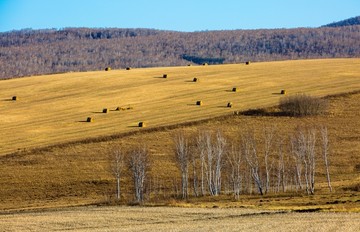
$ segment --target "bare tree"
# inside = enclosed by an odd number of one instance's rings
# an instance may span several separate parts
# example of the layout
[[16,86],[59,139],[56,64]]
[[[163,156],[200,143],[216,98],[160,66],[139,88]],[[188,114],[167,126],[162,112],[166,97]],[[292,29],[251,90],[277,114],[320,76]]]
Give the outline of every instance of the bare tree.
[[214,182],[213,180],[214,186],[214,195],[219,195],[221,192],[221,187],[222,181],[221,183],[222,178],[221,178],[223,163],[223,157],[225,153],[226,145],[226,140],[225,138],[219,130],[216,135],[216,140],[214,148],[215,164],[214,168],[215,170],[213,177],[214,177]]
[[239,199],[240,194],[241,190],[242,180],[242,172],[241,168],[242,160],[242,150],[240,146],[238,145],[234,145],[233,143],[231,151],[227,153],[227,160],[229,164],[231,169],[230,176],[231,183],[235,199]]
[[135,198],[137,202],[143,202],[144,198],[145,182],[146,184],[147,173],[150,166],[149,163],[149,157],[147,149],[144,147],[139,147],[139,148],[132,150],[130,154],[130,168],[132,172],[132,176],[134,185],[135,193]]
[[185,137],[184,132],[180,132],[175,136],[174,140],[175,146],[175,153],[177,164],[181,172],[181,184],[182,198],[185,199],[188,197],[188,188],[189,168],[189,147],[188,142]]
[[266,176],[265,181],[265,194],[267,194],[269,190],[270,186],[270,175],[271,169],[272,164],[268,163],[271,161],[269,161],[272,150],[273,143],[274,137],[274,128],[272,127],[268,128],[264,128],[264,135],[263,133],[264,139],[264,153],[265,171]]
[[329,152],[329,145],[328,132],[327,127],[324,126],[320,128],[321,137],[322,141],[322,154],[324,161],[326,171],[327,181],[330,192],[332,192],[332,188],[331,184],[329,168],[328,156]]
[[262,195],[264,194],[263,187],[263,182],[261,179],[260,171],[259,160],[257,152],[256,143],[254,136],[254,132],[252,131],[247,131],[247,133],[243,136],[242,141],[242,142],[244,149],[244,154],[247,162],[250,168],[251,175],[253,179],[254,180],[260,194]]
[[111,156],[111,164],[110,162],[111,169],[113,174],[116,179],[116,199],[119,200],[121,195],[120,181],[123,167],[124,167],[124,156],[120,148],[117,148],[113,150]]
[[201,191],[201,195],[204,196],[205,194],[205,176],[204,178],[205,172],[206,163],[205,160],[205,153],[206,145],[204,132],[200,132],[198,135],[196,140],[197,144],[197,151],[199,155],[200,163],[200,169],[201,175],[200,173],[201,182],[200,187]]

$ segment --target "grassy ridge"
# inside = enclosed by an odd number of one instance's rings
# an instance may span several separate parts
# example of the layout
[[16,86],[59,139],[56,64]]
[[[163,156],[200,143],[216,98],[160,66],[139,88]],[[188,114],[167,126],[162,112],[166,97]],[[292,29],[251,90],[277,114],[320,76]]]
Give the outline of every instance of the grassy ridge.
[[[12,153],[18,150],[46,146],[94,137],[139,130],[136,125],[140,121],[146,121],[149,127],[155,127],[186,122],[228,114],[234,111],[273,105],[278,103],[280,97],[279,93],[281,89],[286,89],[289,94],[304,93],[320,96],[351,91],[355,89],[360,89],[360,82],[357,78],[360,74],[359,59],[331,59],[329,60],[311,60],[257,63],[246,66],[242,64],[232,65],[201,66],[123,70],[115,70],[108,72],[91,72],[62,74],[1,81],[0,86],[0,129],[1,133],[0,148],[0,154]],[[132,105],[132,110],[116,112],[112,111],[118,106],[127,106]],[[84,122],[89,115],[94,118],[93,124]],[[204,106],[199,107],[194,104],[198,100],[203,100]],[[102,108],[109,108],[110,112],[106,114],[101,114]],[[231,101],[235,106],[231,109],[224,106]],[[232,87],[238,87],[240,91],[236,93],[231,92]],[[199,83],[192,83],[193,76],[199,78]],[[10,100],[15,94],[20,100],[14,101]],[[164,73],[169,74],[167,79],[161,78]]]

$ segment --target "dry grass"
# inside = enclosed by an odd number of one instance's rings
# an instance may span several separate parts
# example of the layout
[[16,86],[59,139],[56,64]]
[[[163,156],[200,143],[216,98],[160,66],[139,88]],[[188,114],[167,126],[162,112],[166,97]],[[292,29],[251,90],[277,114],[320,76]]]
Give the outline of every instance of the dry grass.
[[[88,137],[95,137],[138,130],[136,126],[138,121],[145,120],[153,127],[192,121],[221,115],[235,111],[267,106],[277,104],[280,98],[279,89],[286,88],[289,95],[300,92],[315,96],[347,92],[360,88],[360,74],[359,59],[330,59],[328,60],[315,60],[254,63],[247,67],[243,64],[160,68],[135,69],[130,72],[123,70],[113,70],[109,72],[94,72],[72,73],[8,80],[1,81],[0,90],[1,107],[0,120],[1,139],[0,144],[0,156],[9,153],[19,150],[45,146],[65,142],[84,139],[84,135]],[[134,110],[119,114],[111,113],[107,115],[100,115],[97,111],[105,105],[111,108],[127,104],[134,106]],[[195,76],[202,79],[201,85],[190,85],[189,78]],[[235,95],[228,92],[234,86],[242,86],[242,91]],[[197,99],[202,99],[207,104],[203,107],[192,107]],[[165,82],[158,78],[160,73],[166,73],[172,77]],[[83,123],[84,119],[89,116],[96,118],[95,122],[90,124]],[[21,101],[16,102],[8,101],[9,96],[21,96]],[[230,101],[234,103],[234,108],[223,108],[223,104]]]
[[[6,152],[14,151],[19,147],[35,147],[80,139],[84,136],[96,136],[131,131],[144,130],[138,128],[138,122],[145,119],[151,127],[195,120],[221,115],[227,112],[278,103],[280,95],[278,90],[284,85],[277,82],[283,81],[290,94],[303,86],[304,92],[314,95],[343,92],[359,89],[359,79],[355,77],[359,72],[356,58],[349,60],[337,60],[282,62],[252,64],[244,70],[245,65],[208,66],[134,70],[130,72],[120,71],[102,72],[102,75],[111,75],[106,78],[99,77],[97,73],[83,73],[38,77],[5,81],[1,81],[0,92],[3,99],[18,93],[9,93],[21,89],[22,100],[15,103],[8,99],[0,103],[3,108],[0,119],[2,138],[0,143],[2,154],[0,158],[0,210],[42,208],[92,204],[102,202],[111,202],[115,192],[115,182],[109,167],[109,153],[115,147],[120,146],[124,149],[141,144],[148,146],[151,156],[152,168],[150,173],[152,180],[162,180],[161,184],[170,190],[178,172],[173,159],[173,145],[172,138],[178,129],[165,129],[133,134],[100,142],[74,144],[33,151],[22,151],[12,154],[5,155]],[[360,104],[360,93],[329,98],[329,114],[310,118],[236,116],[210,120],[183,128],[188,134],[203,129],[222,129],[228,137],[235,137],[240,128],[251,127],[258,131],[265,125],[273,125],[285,135],[292,132],[297,125],[327,125],[330,133],[331,149],[331,171],[334,190],[333,195],[327,192],[325,177],[320,167],[316,180],[317,185],[315,198],[298,195],[263,198],[257,195],[247,196],[234,203],[231,196],[205,199],[197,199],[182,203],[175,202],[174,206],[179,205],[211,206],[215,202],[220,206],[237,207],[241,206],[281,210],[319,208],[326,211],[350,211],[359,212],[360,193],[356,191],[360,178],[360,158],[358,154],[360,147]],[[131,104],[132,111],[110,112],[106,115],[96,111],[105,105],[111,107]],[[123,204],[132,198],[129,177],[125,176],[122,192]],[[202,76],[202,86],[189,86],[189,76]],[[158,77],[159,72],[168,72],[174,77],[163,83]],[[265,74],[272,74],[276,80],[277,75],[273,74],[268,70],[285,76],[270,84]],[[231,86],[243,86],[249,88],[235,95],[231,92]],[[207,102],[201,109],[193,104],[199,96]],[[92,113],[95,119],[93,123],[79,123]],[[224,108],[224,102],[230,101],[235,103],[233,109]],[[172,197],[165,192],[159,192],[159,199]],[[302,70],[305,74],[294,72],[288,66]],[[217,79],[218,75],[228,77],[223,79]],[[304,80],[305,76],[309,76],[308,81]],[[184,69],[188,71],[189,75],[185,74]],[[242,73],[241,78],[235,75]],[[77,85],[80,81],[85,85]]]
[[29,212],[17,214],[6,214],[0,215],[0,231],[54,231],[58,230],[79,231],[277,231],[358,231],[360,227],[360,214],[338,213],[294,213],[282,211],[275,211],[259,210],[236,208],[218,208],[214,209],[204,208],[180,208],[156,207],[152,208],[130,207],[81,207],[48,211]]

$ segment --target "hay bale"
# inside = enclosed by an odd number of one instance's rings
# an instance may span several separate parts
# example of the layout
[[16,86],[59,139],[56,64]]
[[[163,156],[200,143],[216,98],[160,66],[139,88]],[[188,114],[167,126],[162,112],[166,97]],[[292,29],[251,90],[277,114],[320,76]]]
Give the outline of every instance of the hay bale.
[[102,112],[104,113],[108,113],[108,109],[106,108],[104,108]]
[[286,90],[281,90],[280,94],[285,95],[286,94]]
[[120,111],[120,109],[122,108],[118,107],[114,110],[116,111]]
[[237,92],[239,90],[235,87],[233,87],[232,90],[232,92]]
[[131,67],[126,67],[126,70],[131,70]]
[[167,78],[169,76],[167,74],[163,74],[163,78]]
[[208,65],[208,63],[204,63],[201,65],[206,66]]
[[13,101],[17,101],[18,99],[18,97],[17,96],[13,96],[12,99]]
[[88,117],[86,121],[87,122],[93,122],[93,118],[92,117]]
[[201,106],[203,105],[203,102],[202,101],[198,101],[197,100],[196,105]]
[[199,79],[195,77],[194,79],[193,77],[193,82],[199,82]]
[[232,102],[228,102],[227,107],[232,108],[233,106]]
[[110,71],[111,69],[111,67],[107,67],[106,66],[105,71]]
[[139,122],[138,125],[138,127],[146,127],[146,126],[145,122]]
[[246,61],[245,64],[248,65],[250,64],[250,61]]

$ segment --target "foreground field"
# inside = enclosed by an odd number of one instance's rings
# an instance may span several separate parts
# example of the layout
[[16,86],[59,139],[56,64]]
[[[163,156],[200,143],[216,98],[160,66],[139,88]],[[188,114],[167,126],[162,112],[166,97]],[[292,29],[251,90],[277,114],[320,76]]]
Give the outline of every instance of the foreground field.
[[[204,119],[231,113],[235,111],[274,105],[278,103],[280,96],[280,90],[285,89],[289,94],[304,93],[320,96],[353,91],[360,88],[360,59],[331,59],[327,60],[308,60],[245,64],[141,69],[75,73],[71,73],[0,81],[0,132],[1,136],[0,145],[0,155],[6,154],[25,149],[41,147],[101,136],[137,131],[138,122],[145,121],[150,128]],[[122,111],[114,111],[118,106],[133,109]],[[95,120],[92,124],[85,121],[90,115]],[[203,106],[199,107],[195,103],[199,100],[203,101]],[[233,102],[233,108],[226,108],[228,102]],[[101,113],[104,108],[111,110],[107,114]],[[18,96],[17,102],[10,99],[14,96]],[[194,77],[199,78],[199,82],[192,82]],[[234,86],[240,91],[236,92],[231,91]],[[161,78],[166,73],[168,78]]]
[[277,231],[356,231],[360,231],[360,214],[356,213],[297,213],[282,211],[270,211],[249,209],[229,208],[218,208],[214,209],[202,208],[180,208],[158,207],[151,208],[131,207],[83,207],[79,208],[61,209],[56,211],[34,212],[29,212],[17,214],[6,214],[0,215],[0,230],[3,231],[118,231]]

